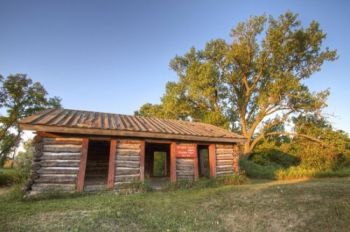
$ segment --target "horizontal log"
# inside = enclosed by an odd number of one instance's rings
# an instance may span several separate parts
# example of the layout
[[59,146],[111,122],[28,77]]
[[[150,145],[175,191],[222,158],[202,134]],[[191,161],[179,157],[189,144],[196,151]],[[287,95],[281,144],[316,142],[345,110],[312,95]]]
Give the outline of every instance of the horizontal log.
[[63,144],[65,145],[44,145],[44,152],[65,152],[76,153],[81,151],[81,146],[79,145],[69,145]]
[[233,145],[229,145],[217,144],[216,147],[216,149],[228,149],[226,148],[230,149],[233,149],[235,147]]
[[140,169],[130,168],[117,168],[116,171],[116,175],[129,175],[140,174]]
[[78,138],[44,138],[43,141],[44,144],[57,145],[64,144],[77,145],[81,145],[82,143],[82,139]]
[[115,178],[115,182],[126,182],[139,181],[140,179],[140,174],[135,174],[131,175],[116,175]]
[[193,170],[191,171],[177,170],[176,169],[176,174],[179,175],[187,175],[185,176],[189,175],[187,176],[194,175],[194,171]]
[[79,170],[79,168],[77,167],[43,167],[37,171],[40,174],[77,174]]
[[135,150],[139,150],[141,145],[140,143],[136,144],[122,143],[118,143],[117,145],[117,149],[128,149]]
[[143,141],[137,140],[120,140],[119,139],[118,144],[139,144]]
[[140,161],[140,157],[138,156],[125,156],[117,155],[116,162],[117,163],[121,161]]
[[117,155],[140,155],[140,150],[138,149],[130,150],[132,149],[117,149],[116,152]]
[[79,165],[80,161],[72,160],[45,160],[41,161],[41,166],[44,167],[79,167]]
[[217,177],[230,176],[234,174],[233,172],[217,172],[216,175]]
[[233,165],[233,160],[217,160],[217,166],[228,165]]
[[117,162],[116,163],[117,169],[120,168],[124,168],[122,167],[129,168],[139,168],[140,166],[140,162],[138,161],[119,161]]
[[61,174],[42,174],[39,179],[35,180],[36,183],[72,183],[72,184],[76,182],[77,175]]
[[51,153],[49,156],[46,152],[41,158],[41,160],[74,160],[79,161],[80,159],[80,154],[78,153]]
[[228,155],[226,154],[224,155],[217,155],[216,157],[217,161],[220,160],[233,160],[233,156],[232,155]]
[[216,149],[216,154],[233,154],[234,152],[234,150],[232,149]]
[[193,166],[176,166],[176,170],[187,171],[188,171],[192,170],[193,172],[194,168]]
[[49,183],[51,184],[40,183],[36,183],[32,185],[32,191],[44,192],[47,191],[74,191],[76,187],[76,185],[74,184],[55,184]]
[[218,172],[223,171],[228,171],[233,170],[233,166],[231,165],[229,166],[217,166],[216,169]]
[[194,160],[192,159],[176,159],[176,163],[179,164],[193,164],[194,162]]

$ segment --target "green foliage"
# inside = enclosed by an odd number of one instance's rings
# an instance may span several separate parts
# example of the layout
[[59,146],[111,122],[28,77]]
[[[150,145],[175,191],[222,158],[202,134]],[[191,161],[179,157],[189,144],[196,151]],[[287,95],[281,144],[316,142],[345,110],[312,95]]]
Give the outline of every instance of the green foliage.
[[263,165],[258,164],[253,161],[248,159],[245,157],[241,157],[240,162],[239,160],[240,167],[249,178],[264,179],[275,179],[275,172],[281,168],[280,166],[275,164]]
[[20,178],[19,182],[24,182],[28,179],[31,169],[32,162],[33,158],[34,148],[32,144],[32,140],[28,140],[28,141],[24,143],[24,151],[18,152],[17,156],[15,158],[14,163],[14,167],[16,170],[19,178]]
[[0,109],[6,113],[6,115],[0,115],[0,165],[9,154],[13,153],[20,141],[21,133],[18,123],[18,121],[22,118],[30,115],[47,108],[57,108],[61,107],[60,102],[61,100],[57,97],[49,98],[46,89],[38,82],[34,82],[24,74],[18,74],[14,75],[10,75],[6,78],[3,78],[0,74]]
[[15,183],[17,179],[17,174],[16,170],[12,168],[10,169],[0,168],[0,187],[3,186],[9,186]]
[[294,115],[300,115],[319,111],[326,106],[325,101],[329,94],[328,90],[312,93],[304,83],[312,74],[320,70],[324,62],[335,60],[337,56],[335,51],[323,46],[326,35],[315,20],[306,27],[302,26],[297,15],[288,11],[277,18],[262,16],[251,17],[245,22],[238,23],[231,33],[231,41],[217,39],[209,41],[202,50],[192,48],[182,56],[176,56],[170,63],[170,67],[177,73],[178,81],[168,83],[160,104],[154,105],[147,103],[136,113],[137,115],[154,116],[187,120],[192,119],[239,131],[248,138],[244,147],[244,153],[251,153],[256,144],[267,136],[280,135],[284,130],[284,123]]
[[270,165],[280,166],[286,168],[288,167],[297,165],[299,163],[299,159],[297,157],[284,153],[279,150],[275,149],[270,149],[266,150],[263,150],[259,152],[255,152],[251,157],[251,160],[258,164],[265,166],[272,166]]
[[299,166],[295,167],[291,167],[287,169],[281,169],[276,172],[276,178],[279,180],[286,180],[295,179],[306,178],[310,178],[317,177],[315,178],[334,177],[343,177],[350,176],[350,168],[342,168],[334,170],[330,169],[322,170],[314,168],[307,168],[302,166]]

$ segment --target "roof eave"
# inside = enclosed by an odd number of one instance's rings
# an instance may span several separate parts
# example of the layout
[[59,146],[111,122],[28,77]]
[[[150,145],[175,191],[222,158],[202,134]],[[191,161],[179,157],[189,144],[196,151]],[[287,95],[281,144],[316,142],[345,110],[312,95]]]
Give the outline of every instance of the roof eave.
[[134,131],[118,130],[104,129],[88,128],[66,127],[53,126],[41,125],[35,125],[23,123],[20,123],[20,128],[23,130],[30,130],[46,132],[59,133],[71,134],[92,135],[112,136],[129,137],[147,138],[158,139],[170,139],[177,140],[196,141],[207,142],[230,143],[243,143],[246,139],[241,137],[239,138],[217,137],[195,136],[190,135],[172,134],[163,133],[147,132]]

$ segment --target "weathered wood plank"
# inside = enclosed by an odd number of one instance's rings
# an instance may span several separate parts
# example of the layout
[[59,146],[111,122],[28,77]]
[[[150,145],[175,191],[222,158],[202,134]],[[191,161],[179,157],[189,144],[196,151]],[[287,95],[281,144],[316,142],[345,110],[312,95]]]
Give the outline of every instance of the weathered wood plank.
[[135,150],[139,150],[141,147],[140,141],[139,143],[135,144],[122,143],[117,145],[117,149],[126,149]]
[[140,157],[138,156],[121,156],[117,154],[117,159],[116,157],[117,163],[118,165],[118,162],[125,161],[138,161],[139,163]]
[[42,192],[49,191],[74,191],[76,186],[75,184],[61,184],[63,183],[57,184],[52,183],[48,184],[40,183],[35,183],[37,184],[33,184],[31,188],[32,188],[32,191]]
[[234,150],[232,149],[216,149],[216,154],[233,154],[234,152]]
[[81,145],[64,145],[66,144],[58,145],[45,145],[44,143],[44,149],[43,147],[44,152],[67,152],[76,153],[81,151]]
[[80,157],[80,154],[78,153],[53,153],[49,155],[48,154],[44,154],[41,158],[41,160],[74,160],[79,161]]
[[116,165],[117,169],[120,168],[140,168],[140,164],[139,161],[119,161]]
[[126,182],[139,181],[140,179],[140,174],[134,174],[132,175],[116,175],[115,177],[115,181],[118,182]]
[[43,167],[37,171],[39,172],[37,173],[42,174],[78,174],[79,168],[77,167],[72,167],[66,168],[68,167]]
[[219,159],[220,160],[233,160],[233,156],[232,155],[228,155],[227,154],[223,155],[217,155],[216,157],[218,162]]
[[120,175],[118,176],[123,175],[129,175],[140,174],[140,170],[139,169],[131,168],[117,168],[116,170],[116,174],[117,176]]
[[137,156],[135,155],[139,156],[140,154],[140,150],[123,149],[117,149],[117,154],[120,155],[133,155]]
[[76,180],[77,176],[78,175],[62,174],[43,174],[34,182],[39,183],[69,183],[74,184]]
[[42,160],[40,163],[41,167],[79,167],[79,161],[75,160]]
[[43,143],[49,145],[59,145],[64,144],[77,145],[81,145],[82,143],[82,138],[43,138]]
[[233,165],[233,160],[218,160],[217,162],[217,166],[228,165]]

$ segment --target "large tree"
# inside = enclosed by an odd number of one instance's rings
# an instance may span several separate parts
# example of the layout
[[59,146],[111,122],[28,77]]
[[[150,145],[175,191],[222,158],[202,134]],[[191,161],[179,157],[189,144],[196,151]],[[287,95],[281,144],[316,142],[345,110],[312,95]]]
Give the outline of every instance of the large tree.
[[46,89],[38,82],[34,82],[24,74],[18,74],[14,75],[9,75],[6,79],[0,75],[0,112],[5,113],[4,115],[0,115],[0,164],[9,154],[13,153],[18,144],[19,144],[22,132],[19,127],[18,120],[24,117],[28,116],[46,108],[57,108],[61,107],[60,100],[58,97],[49,98]]
[[[141,115],[150,115],[167,118],[190,119],[198,120],[239,131],[247,138],[244,148],[244,154],[250,154],[256,144],[266,136],[286,133],[283,126],[291,117],[320,111],[326,105],[325,100],[329,94],[328,90],[313,93],[303,82],[317,72],[325,61],[331,61],[337,58],[336,50],[331,50],[323,45],[326,35],[320,28],[318,22],[312,21],[307,27],[303,27],[296,14],[287,12],[277,18],[262,16],[252,17],[245,22],[238,23],[231,33],[231,42],[220,39],[209,41],[203,50],[198,50],[191,48],[189,52],[182,56],[176,56],[170,63],[171,68],[177,73],[179,81],[167,83],[166,91],[159,104],[152,105],[148,103],[143,106],[135,113]],[[276,131],[276,127],[281,129]]]

